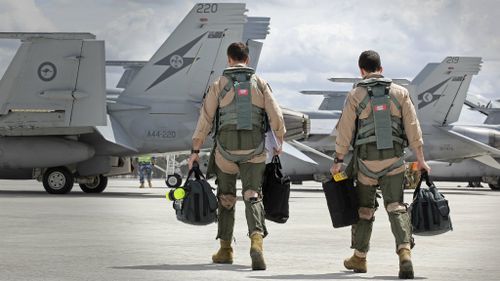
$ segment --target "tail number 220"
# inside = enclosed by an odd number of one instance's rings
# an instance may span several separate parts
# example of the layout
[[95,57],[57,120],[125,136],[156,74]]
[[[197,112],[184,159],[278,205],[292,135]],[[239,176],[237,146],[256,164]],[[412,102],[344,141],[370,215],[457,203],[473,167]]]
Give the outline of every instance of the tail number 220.
[[198,4],[197,7],[196,12],[199,13],[216,13],[218,9],[218,5],[215,3],[205,3],[203,4]]

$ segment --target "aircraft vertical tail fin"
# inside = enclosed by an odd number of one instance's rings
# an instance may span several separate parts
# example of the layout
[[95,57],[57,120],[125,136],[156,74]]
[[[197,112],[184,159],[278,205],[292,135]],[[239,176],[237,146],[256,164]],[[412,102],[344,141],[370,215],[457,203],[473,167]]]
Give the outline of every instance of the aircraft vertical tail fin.
[[95,35],[88,33],[15,33],[1,32],[0,38],[9,39],[20,39],[22,42],[0,82],[0,128],[4,134],[15,134],[16,130],[25,135],[26,128],[33,130],[37,128],[72,127],[82,127],[102,125],[106,124],[104,50],[104,41],[95,40]]
[[421,123],[444,125],[452,123],[457,121],[463,106],[472,77],[479,72],[482,62],[480,57],[447,57],[440,63],[430,63],[418,74],[408,86],[412,99],[416,106],[419,119]]
[[[220,75],[227,64],[226,50],[230,43],[243,40],[244,31],[247,21],[245,3],[201,3],[195,5],[192,9],[153,56],[150,61],[143,66],[124,90],[119,99],[125,99],[131,97],[144,95],[150,97],[163,100],[167,99],[180,102],[189,100],[200,101],[208,86],[214,79]],[[255,31],[255,24],[260,24],[260,21],[248,21],[254,26],[253,31]],[[250,36],[247,40],[252,39],[256,36]],[[255,35],[250,31],[249,35]]]
[[261,40],[266,39],[267,35],[269,32],[270,17],[249,17],[247,23],[245,24],[243,36],[243,41],[248,45],[250,53],[250,62],[249,66],[256,69],[259,61],[260,55],[262,49],[263,43],[255,40]]

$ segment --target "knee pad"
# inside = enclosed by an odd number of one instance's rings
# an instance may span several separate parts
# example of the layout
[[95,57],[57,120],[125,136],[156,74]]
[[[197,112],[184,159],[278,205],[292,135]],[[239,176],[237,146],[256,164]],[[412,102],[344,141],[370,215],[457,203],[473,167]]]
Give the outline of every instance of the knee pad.
[[236,204],[237,198],[235,195],[231,194],[221,194],[218,196],[219,202],[219,203],[222,207],[226,209],[231,210],[234,206]]
[[249,189],[243,193],[243,197],[244,201],[252,203],[255,203],[261,200],[262,197],[260,195],[257,191],[251,190]]
[[386,205],[386,211],[389,213],[406,213],[407,211],[407,205],[404,204],[399,202],[394,202]]
[[370,221],[374,220],[374,216],[375,210],[374,208],[361,207],[358,209],[358,213],[360,220],[365,220]]

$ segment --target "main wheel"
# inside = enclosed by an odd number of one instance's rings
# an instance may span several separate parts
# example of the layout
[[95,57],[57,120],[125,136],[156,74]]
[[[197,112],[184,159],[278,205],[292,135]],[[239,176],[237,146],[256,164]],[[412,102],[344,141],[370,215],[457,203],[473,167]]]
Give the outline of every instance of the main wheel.
[[65,194],[71,191],[73,187],[74,181],[74,177],[68,169],[64,167],[58,167],[54,168],[51,168],[45,171],[43,178],[43,185],[46,191],[51,194]]
[[479,181],[469,181],[468,184],[467,188],[468,187],[482,187],[481,182]]
[[108,180],[108,178],[102,175],[98,175],[100,176],[95,176],[93,182],[91,183],[79,184],[80,187],[83,192],[88,193],[100,193],[104,191],[107,186]]
[[168,175],[166,181],[165,181],[167,186],[171,188],[175,188],[180,186],[182,183],[182,179],[180,175],[176,173],[172,174],[174,175]]
[[490,189],[497,191],[500,190],[500,184],[496,183],[498,184],[489,184]]

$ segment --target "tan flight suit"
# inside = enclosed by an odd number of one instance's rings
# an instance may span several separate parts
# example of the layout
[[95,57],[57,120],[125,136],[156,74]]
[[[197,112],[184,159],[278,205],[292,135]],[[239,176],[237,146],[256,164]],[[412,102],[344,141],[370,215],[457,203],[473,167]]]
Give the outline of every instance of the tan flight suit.
[[[384,201],[384,205],[389,215],[392,231],[396,240],[396,251],[402,248],[410,249],[411,227],[408,214],[406,208],[403,204],[403,188],[404,164],[378,179],[369,177],[358,171],[357,176],[358,183],[357,187],[360,219],[357,225],[353,225],[353,247],[361,257],[369,250],[369,244],[376,205],[376,186],[380,185]],[[409,147],[413,149],[423,145],[422,134],[415,110],[407,89],[392,82],[389,93],[399,102],[400,110],[391,100],[390,105],[391,115],[401,118]],[[356,87],[348,94],[341,117],[336,127],[337,132],[336,143],[336,152],[343,155],[347,154],[355,133],[356,123],[356,109],[368,93],[365,87]],[[398,161],[398,157],[381,160],[366,160],[362,161],[369,170],[374,173],[384,170]],[[372,109],[369,101],[367,107],[359,114],[359,119],[364,119],[370,116]],[[383,75],[371,74],[363,79],[383,78]]]
[[[215,155],[215,161],[217,168],[217,176],[219,204],[218,213],[218,233],[217,238],[228,241],[232,240],[234,224],[234,206],[236,202],[236,180],[239,172],[242,183],[242,193],[246,209],[246,215],[249,234],[260,233],[264,236],[268,233],[265,225],[264,210],[261,199],[261,186],[267,155],[266,151],[243,163],[234,163],[224,158],[217,149]],[[211,86],[200,111],[200,115],[193,139],[205,140],[212,128],[214,118],[218,107],[224,107],[230,104],[234,97],[234,89],[230,90],[219,103],[219,95],[229,79],[221,75]],[[281,110],[274,98],[267,82],[256,76],[257,88],[252,87],[251,92],[252,104],[264,109],[269,118],[270,126],[277,138],[283,137],[286,131]],[[229,151],[233,154],[247,154],[253,150],[242,150],[240,151]],[[259,198],[258,202],[249,202],[254,198]],[[246,67],[242,63],[233,67]]]

